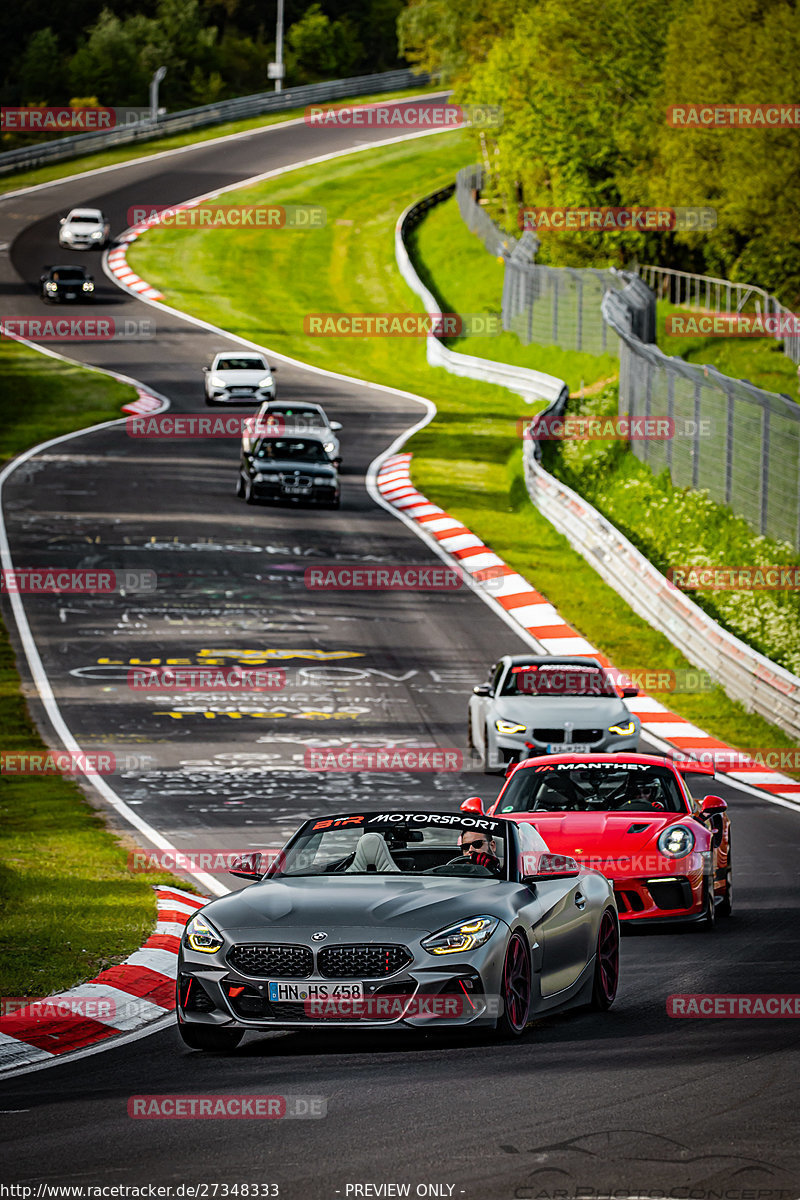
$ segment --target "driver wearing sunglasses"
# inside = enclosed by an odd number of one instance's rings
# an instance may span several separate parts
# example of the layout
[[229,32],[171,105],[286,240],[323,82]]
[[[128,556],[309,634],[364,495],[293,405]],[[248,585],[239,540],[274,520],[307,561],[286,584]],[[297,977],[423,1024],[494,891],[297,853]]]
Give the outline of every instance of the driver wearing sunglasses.
[[459,843],[462,859],[488,870],[495,874],[499,874],[500,864],[497,854],[496,841],[477,831],[468,830],[461,833]]

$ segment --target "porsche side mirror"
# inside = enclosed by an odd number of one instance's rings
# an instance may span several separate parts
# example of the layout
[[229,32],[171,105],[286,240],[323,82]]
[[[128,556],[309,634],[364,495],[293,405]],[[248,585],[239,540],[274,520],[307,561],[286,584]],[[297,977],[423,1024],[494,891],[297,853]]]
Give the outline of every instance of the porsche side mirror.
[[701,813],[703,816],[719,814],[727,809],[727,802],[721,797],[713,795],[708,795],[701,801]]
[[551,879],[579,877],[581,868],[576,860],[571,856],[547,853],[523,855],[523,882],[530,883]]
[[260,880],[263,874],[262,856],[260,852],[236,857],[228,868],[228,873],[244,879]]
[[480,696],[491,696],[493,692],[490,684],[481,684],[473,687],[473,694]]
[[466,799],[460,806],[460,811],[471,812],[475,812],[484,815],[483,803],[480,797],[474,796]]
[[340,422],[332,421],[329,427],[334,432],[338,432],[342,430],[343,426]]

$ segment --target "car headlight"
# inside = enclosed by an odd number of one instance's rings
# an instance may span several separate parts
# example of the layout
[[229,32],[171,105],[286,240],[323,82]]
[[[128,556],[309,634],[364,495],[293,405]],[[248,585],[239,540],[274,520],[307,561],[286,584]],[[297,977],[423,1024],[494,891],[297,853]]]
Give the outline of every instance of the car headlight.
[[82,285],[82,290],[85,292],[92,292],[94,289],[94,284],[90,281],[85,281]]
[[313,479],[313,485],[316,486],[332,485],[332,479],[327,476],[314,476]]
[[626,723],[622,723],[609,727],[609,732],[617,735],[626,736],[633,734],[635,727],[635,720],[630,720]]
[[53,292],[57,291],[57,284],[52,281],[48,281],[45,285],[46,290]]
[[687,855],[693,848],[695,844],[695,839],[691,830],[681,825],[675,825],[663,831],[657,840],[657,847],[660,853],[666,856],[678,858]]
[[508,735],[526,732],[526,725],[498,718],[495,722],[495,727],[498,732],[504,735]]
[[217,952],[224,944],[221,936],[211,923],[199,913],[189,921],[185,928],[185,940],[193,951],[210,954]]
[[254,475],[254,483],[261,483],[265,481],[265,476],[259,472]]
[[102,239],[104,235],[103,230],[95,230],[90,235],[92,239]]
[[328,453],[333,453],[335,449],[335,443],[331,442],[327,442],[323,444],[324,450]]
[[218,375],[212,375],[210,381],[211,385],[214,387],[224,389],[227,387],[225,380]]
[[268,376],[259,381],[258,386],[260,388],[267,388],[272,386],[273,380],[271,376]]
[[484,944],[493,934],[499,923],[498,919],[490,916],[480,916],[447,927],[422,939],[421,944],[430,954],[440,955],[470,951]]

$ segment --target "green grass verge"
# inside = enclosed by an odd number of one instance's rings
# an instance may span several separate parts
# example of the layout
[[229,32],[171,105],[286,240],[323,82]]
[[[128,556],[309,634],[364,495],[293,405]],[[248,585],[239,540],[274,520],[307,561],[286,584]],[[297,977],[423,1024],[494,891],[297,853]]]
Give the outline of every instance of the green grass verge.
[[[7,192],[125,162],[189,145],[197,144],[219,137],[278,124],[303,115],[305,108],[296,108],[205,128],[171,136],[140,141],[32,169],[0,176],[0,195]],[[411,96],[432,90],[431,85],[402,91],[381,93],[356,98],[353,102],[360,104],[377,102],[381,100]],[[348,103],[343,99],[332,103]]]
[[105,421],[122,418],[121,406],[137,398],[135,388],[103,374],[46,355],[13,341],[0,341],[0,368],[5,382],[0,394],[0,460],[9,459],[28,448],[50,438]]
[[[437,299],[443,312],[500,314],[504,270],[502,260],[490,256],[461,220],[455,197],[430,210],[408,239],[409,249],[418,265],[419,276]],[[566,350],[554,345],[522,344],[515,334],[503,331],[494,336],[452,338],[445,342],[450,348],[459,352],[548,373],[565,380],[571,393],[618,376],[620,362],[610,354],[598,355]]]
[[[130,258],[135,271],[165,293],[168,302],[247,338],[315,364],[416,392],[435,401],[439,411],[435,421],[411,440],[414,481],[429,498],[460,518],[553,602],[563,615],[622,668],[690,666],[668,641],[639,618],[531,505],[524,486],[516,418],[531,411],[505,389],[453,377],[427,365],[422,342],[359,338],[318,339],[302,332],[306,313],[422,311],[397,271],[392,250],[396,215],[413,200],[446,184],[473,153],[470,141],[462,134],[448,134],[331,160],[320,183],[318,170],[303,169],[236,195],[241,202],[326,203],[329,224],[317,231],[243,232],[154,229],[132,246]],[[744,749],[791,744],[784,734],[730,700],[718,689],[711,693],[670,695],[669,706],[733,745]],[[433,278],[433,264],[425,259],[419,267]],[[475,239],[476,253],[486,257],[482,245]],[[269,278],[269,295],[264,296],[263,279]]]
[[724,374],[734,379],[745,379],[763,390],[786,394],[796,402],[800,401],[800,378],[797,367],[783,354],[780,341],[767,338],[683,337],[666,333],[665,324],[667,316],[678,314],[697,317],[697,312],[662,301],[657,303],[657,344],[666,355],[684,358],[686,362],[713,366]]
[[[136,950],[152,930],[156,913],[154,883],[186,884],[166,874],[131,875],[127,870],[127,849],[106,827],[101,815],[92,808],[75,782],[60,776],[17,776],[0,774],[0,905],[4,914],[0,934],[0,995],[43,997],[87,979]],[[46,356],[12,341],[0,342],[0,362],[5,384],[0,396],[0,458],[8,459],[47,438],[121,417],[120,406],[135,397],[135,389],[102,374]],[[41,752],[46,748],[29,716],[5,625],[0,619],[0,748],[13,752]]]

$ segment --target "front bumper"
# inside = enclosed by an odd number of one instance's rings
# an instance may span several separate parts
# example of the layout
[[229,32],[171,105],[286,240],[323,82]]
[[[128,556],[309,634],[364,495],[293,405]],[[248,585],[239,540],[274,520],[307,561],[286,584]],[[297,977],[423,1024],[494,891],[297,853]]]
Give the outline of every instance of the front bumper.
[[[259,1031],[298,1029],[332,1030],[337,1028],[424,1029],[478,1027],[494,1027],[499,1014],[499,996],[506,939],[498,932],[482,947],[444,966],[441,959],[418,948],[412,962],[389,978],[363,980],[367,1002],[359,1007],[365,1015],[356,1015],[358,1003],[273,1003],[269,1000],[267,980],[244,975],[225,960],[226,947],[216,955],[198,955],[182,944],[178,962],[176,1012],[180,1023]],[[348,980],[333,980],[314,973],[304,983],[346,984]]]
[[265,389],[259,389],[248,391],[241,390],[236,392],[231,389],[218,389],[214,388],[206,390],[206,396],[209,402],[223,404],[241,405],[246,404],[261,404],[265,402],[274,400],[276,395],[276,387]]
[[636,863],[635,855],[630,871],[610,866],[600,868],[613,884],[621,923],[650,924],[684,923],[701,920],[705,914],[706,884],[710,870],[705,852],[694,852],[680,860],[669,860],[659,856],[652,862]]
[[[572,746],[568,743],[549,742],[536,738],[530,729],[523,734],[506,735],[495,730],[494,734],[496,749],[506,765],[511,762],[521,761],[527,758],[572,752]],[[593,741],[578,744],[587,747],[586,753],[608,753],[637,752],[641,730],[637,727],[632,735],[623,736],[605,732],[602,737]]]
[[286,485],[272,483],[267,481],[257,482],[253,481],[252,487],[254,496],[260,500],[287,501],[295,501],[317,503],[331,503],[337,500],[340,494],[339,489],[335,484],[327,485],[312,485],[308,490],[301,493],[286,491]]

